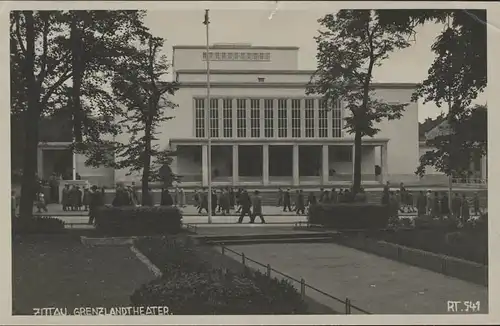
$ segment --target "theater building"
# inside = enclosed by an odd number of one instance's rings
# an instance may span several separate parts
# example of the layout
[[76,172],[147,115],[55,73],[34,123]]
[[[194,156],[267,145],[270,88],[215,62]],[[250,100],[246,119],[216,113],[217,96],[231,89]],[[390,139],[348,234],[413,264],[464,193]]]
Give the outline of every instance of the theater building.
[[[205,114],[209,114],[209,130],[211,139],[212,181],[215,185],[283,186],[347,184],[353,180],[353,136],[347,133],[343,125],[343,119],[347,113],[341,100],[328,106],[317,96],[306,96],[306,87],[314,71],[298,70],[299,47],[274,47],[231,44],[218,44],[210,48],[210,104],[207,101],[206,47],[202,46],[175,46],[173,53],[174,78],[181,84],[173,100],[179,105],[172,114],[175,118],[166,122],[159,132],[160,146],[169,146],[176,149],[178,154],[172,168],[180,177],[184,185],[208,185],[208,145]],[[375,137],[363,139],[362,156],[362,182],[367,183],[379,183],[385,180],[398,181],[415,181],[414,172],[419,160],[418,125],[418,109],[416,103],[410,103],[401,120],[380,122],[380,131]],[[381,83],[373,85],[377,96],[389,103],[409,103],[415,84]],[[128,179],[124,171],[116,171],[116,180]]]
[[[184,187],[207,186],[210,172],[214,185],[248,186],[255,187],[349,185],[353,178],[353,136],[345,131],[343,119],[349,114],[341,100],[327,105],[316,95],[306,95],[306,88],[314,71],[299,70],[299,47],[285,47],[255,46],[246,44],[217,44],[210,47],[210,103],[207,103],[206,47],[202,46],[173,46],[173,76],[181,86],[172,99],[179,106],[167,114],[175,117],[158,128],[158,144],[162,148],[176,149],[178,153],[171,168],[180,177]],[[419,161],[418,116],[417,103],[411,103],[411,97],[416,85],[397,83],[374,83],[375,96],[389,103],[409,103],[401,119],[392,121],[383,121],[375,125],[381,130],[374,138],[364,137],[362,148],[362,183],[367,184],[382,183],[389,180],[393,183],[404,182],[413,183],[419,180],[414,173]],[[77,160],[77,169],[82,178],[98,184],[139,181],[139,175],[128,175],[128,171],[86,167],[83,163],[84,158],[80,156]],[[211,137],[211,171],[208,170],[208,149],[207,128]],[[205,125],[205,114],[209,114],[209,129]],[[124,134],[117,139],[126,142],[129,136]],[[48,168],[39,166],[39,172]]]

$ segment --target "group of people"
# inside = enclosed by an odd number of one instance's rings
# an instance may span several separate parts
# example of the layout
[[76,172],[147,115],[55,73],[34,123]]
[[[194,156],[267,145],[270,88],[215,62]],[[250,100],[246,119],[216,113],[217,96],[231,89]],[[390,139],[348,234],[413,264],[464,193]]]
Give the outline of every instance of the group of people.
[[419,192],[415,201],[412,195],[401,182],[399,190],[391,192],[389,183],[387,183],[383,190],[382,199],[382,204],[391,206],[391,217],[397,217],[400,212],[417,212],[418,216],[428,215],[436,217],[452,216],[466,222],[470,217],[470,212],[472,207],[473,214],[477,216],[481,214],[480,201],[478,193],[474,193],[473,197],[470,200],[465,193],[461,195],[456,192],[451,200],[451,212],[450,209],[449,198],[447,192],[441,192],[428,190]]

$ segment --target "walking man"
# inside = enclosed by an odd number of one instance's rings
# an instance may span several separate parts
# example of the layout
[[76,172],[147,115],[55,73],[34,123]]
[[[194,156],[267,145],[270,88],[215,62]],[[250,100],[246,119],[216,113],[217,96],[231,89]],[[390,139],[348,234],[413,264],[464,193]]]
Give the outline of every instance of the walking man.
[[253,214],[252,214],[250,223],[254,223],[257,216],[260,218],[262,224],[264,224],[265,220],[262,213],[262,199],[258,190],[256,190],[252,199]]
[[283,212],[286,212],[288,208],[288,211],[292,212],[291,203],[290,193],[290,189],[288,189],[284,192],[283,197]]
[[251,201],[248,194],[246,190],[243,190],[240,194],[240,195],[239,199],[241,212],[238,221],[238,223],[242,223],[243,219],[245,215],[248,215],[251,221],[252,221],[252,217],[250,209],[251,207]]
[[305,207],[303,191],[301,190],[297,190],[297,194],[295,206],[297,215],[301,214],[304,215],[305,213]]

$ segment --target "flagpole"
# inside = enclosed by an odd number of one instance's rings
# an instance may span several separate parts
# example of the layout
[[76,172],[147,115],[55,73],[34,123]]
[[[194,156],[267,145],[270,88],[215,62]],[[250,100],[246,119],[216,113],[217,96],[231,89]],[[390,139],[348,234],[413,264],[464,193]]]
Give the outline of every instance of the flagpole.
[[212,222],[212,188],[211,181],[212,177],[211,160],[211,140],[210,115],[211,111],[210,100],[210,73],[209,38],[209,9],[205,9],[205,19],[204,23],[206,27],[206,64],[207,86],[207,113],[205,117],[206,121],[207,139],[208,146],[207,147],[207,166],[208,192],[207,196],[208,202],[208,223],[211,224]]

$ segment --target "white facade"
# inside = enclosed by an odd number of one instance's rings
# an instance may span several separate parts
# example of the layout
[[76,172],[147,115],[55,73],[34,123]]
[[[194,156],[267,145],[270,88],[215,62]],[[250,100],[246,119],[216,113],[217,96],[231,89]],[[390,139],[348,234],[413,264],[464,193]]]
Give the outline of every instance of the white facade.
[[[298,47],[264,47],[245,45],[215,45],[210,48],[211,85],[210,94],[213,110],[216,105],[218,110],[212,112],[212,180],[215,184],[238,185],[332,185],[352,182],[353,137],[342,129],[345,113],[340,102],[331,110],[321,110],[320,96],[307,96],[305,91],[313,71],[298,70]],[[182,176],[184,185],[206,185],[208,180],[207,148],[204,121],[199,115],[208,113],[206,102],[207,93],[206,52],[205,46],[175,46],[173,54],[174,76],[181,86],[172,100],[179,107],[167,114],[176,117],[165,122],[158,131],[158,143],[161,148],[175,147],[180,150],[172,167],[173,171]],[[414,173],[419,161],[418,118],[418,106],[410,100],[416,84],[373,84],[377,96],[389,103],[409,103],[401,119],[393,121],[383,121],[376,126],[381,130],[375,137],[363,139],[362,162],[362,182],[410,182],[418,180]],[[115,181],[138,181],[138,175],[128,175],[126,170],[109,171],[105,169],[99,170],[82,167],[79,173],[84,179],[88,169],[89,174],[104,173]],[[382,175],[375,177],[375,165],[382,167]],[[119,135],[119,140],[126,141],[129,135]]]

